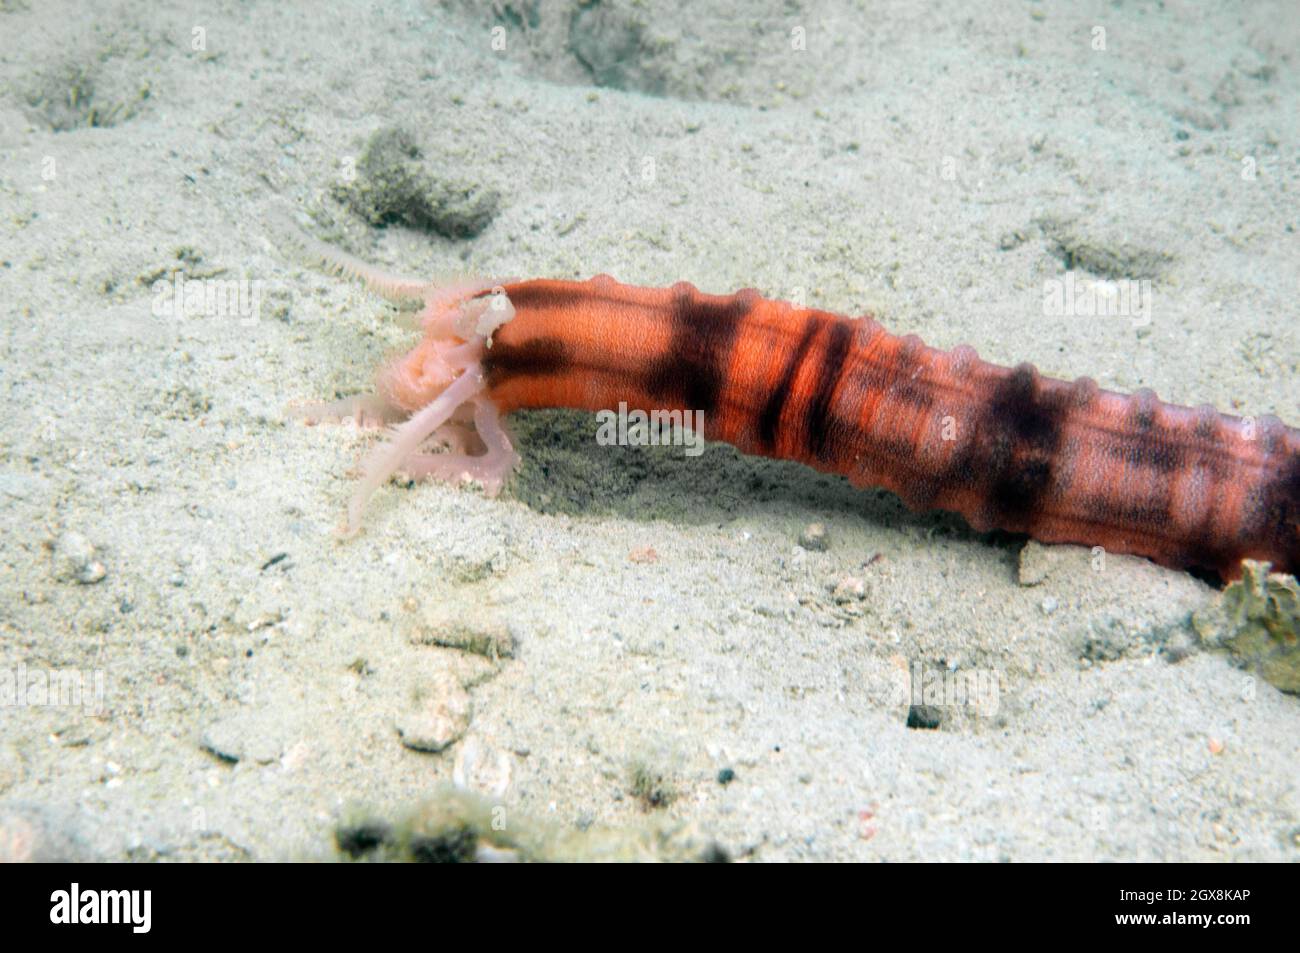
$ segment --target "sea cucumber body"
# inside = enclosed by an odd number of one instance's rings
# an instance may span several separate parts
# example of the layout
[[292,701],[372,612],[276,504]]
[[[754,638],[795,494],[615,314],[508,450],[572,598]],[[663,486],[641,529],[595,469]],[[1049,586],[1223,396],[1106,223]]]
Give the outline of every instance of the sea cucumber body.
[[1269,416],[1252,420],[1160,402],[1150,390],[1124,395],[1102,390],[1087,377],[1070,383],[1041,376],[1027,363],[1009,369],[983,361],[967,346],[942,351],[925,346],[916,336],[892,336],[871,318],[850,318],[764,299],[751,289],[724,296],[704,294],[684,282],[668,288],[633,288],[603,275],[585,282],[535,280],[505,286],[516,316],[497,330],[482,362],[490,397],[502,413],[522,408],[564,407],[594,410],[618,407],[702,411],[706,438],[729,442],[744,452],[800,461],[822,471],[842,474],[858,485],[885,486],[915,510],[942,509],[961,513],[977,531],[999,528],[1050,542],[1076,543],[1148,557],[1164,565],[1238,578],[1242,558],[1267,560],[1284,572],[1300,571],[1300,432]]

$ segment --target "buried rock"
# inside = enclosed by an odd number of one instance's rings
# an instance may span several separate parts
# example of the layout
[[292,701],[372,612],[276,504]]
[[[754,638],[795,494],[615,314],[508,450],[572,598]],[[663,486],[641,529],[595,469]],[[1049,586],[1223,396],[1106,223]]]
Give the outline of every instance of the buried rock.
[[472,707],[469,694],[455,677],[449,673],[440,673],[426,683],[418,684],[409,707],[398,715],[394,724],[403,745],[413,750],[438,754],[461,739],[468,728]]

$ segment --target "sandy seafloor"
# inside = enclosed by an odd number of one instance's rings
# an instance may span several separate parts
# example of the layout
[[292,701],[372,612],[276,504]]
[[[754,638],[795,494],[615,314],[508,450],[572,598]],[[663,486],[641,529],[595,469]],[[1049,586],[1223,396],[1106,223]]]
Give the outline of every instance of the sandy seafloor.
[[[286,421],[290,401],[364,393],[385,355],[414,343],[384,302],[294,256],[268,225],[285,208],[312,232],[394,272],[584,278],[602,272],[646,286],[687,280],[711,292],[747,287],[846,314],[873,313],[892,330],[1121,391],[1152,387],[1166,400],[1300,421],[1297,150],[1300,12],[1294,3],[627,2],[70,4],[0,1],[0,308],[4,324],[0,432],[0,668],[104,676],[102,710],[33,704],[0,711],[0,806],[9,856],[209,860],[332,857],[335,825],[357,806],[392,817],[457,782],[560,829],[686,830],[738,857],[762,860],[1294,860],[1300,857],[1300,703],[1198,646],[1187,620],[1215,591],[1187,574],[1069,546],[1029,554],[1044,569],[1019,573],[1021,538],[973,533],[955,516],[910,514],[894,496],[712,445],[701,455],[596,446],[592,418],[543,412],[513,421],[524,465],[501,498],[443,484],[388,485],[373,499],[358,539],[332,536],[373,432]],[[472,239],[366,223],[335,198],[370,135],[391,124],[409,130],[433,174],[500,195],[496,216]],[[1068,268],[1151,280],[1151,321],[1044,314],[1043,287]],[[999,679],[992,711],[939,705],[937,730],[910,728],[898,673],[914,665]],[[156,317],[151,281],[247,277],[264,290],[258,316]],[[449,616],[513,639],[514,656],[494,660],[426,642]],[[462,736],[439,754],[411,750],[397,734],[433,705]],[[825,552],[797,544],[812,522],[827,524]]]

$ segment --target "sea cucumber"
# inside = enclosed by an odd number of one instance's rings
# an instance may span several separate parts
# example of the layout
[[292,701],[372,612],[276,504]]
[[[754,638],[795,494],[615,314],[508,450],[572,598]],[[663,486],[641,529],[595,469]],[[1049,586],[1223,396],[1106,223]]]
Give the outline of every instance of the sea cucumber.
[[340,252],[311,243],[316,258],[392,299],[422,301],[423,341],[380,374],[377,396],[302,409],[308,421],[343,416],[396,425],[390,440],[370,453],[349,508],[346,530],[355,533],[367,498],[394,472],[449,480],[474,479],[494,494],[519,459],[498,418],[518,409],[560,407],[597,411],[617,407],[703,413],[706,439],[725,441],[748,453],[795,460],[863,486],[885,486],[915,510],[941,509],[960,513],[977,532],[1000,528],[1050,543],[1075,543],[1143,556],[1166,566],[1238,579],[1243,559],[1262,560],[1287,573],[1300,571],[1300,432],[1271,416],[1244,418],[1163,403],[1148,389],[1125,395],[1100,389],[1089,377],[1067,382],[1042,376],[1028,363],[1010,369],[984,361],[968,345],[941,352],[912,335],[893,336],[871,317],[851,318],[767,299],[748,289],[724,296],[702,293],[686,282],[662,289],[627,286],[603,275],[585,281],[535,280],[434,285],[387,276]]

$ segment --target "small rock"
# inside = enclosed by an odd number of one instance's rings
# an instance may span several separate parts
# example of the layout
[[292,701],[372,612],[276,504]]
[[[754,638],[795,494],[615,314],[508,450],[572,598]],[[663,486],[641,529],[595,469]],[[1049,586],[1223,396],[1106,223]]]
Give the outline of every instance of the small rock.
[[943,717],[943,711],[939,706],[921,705],[912,704],[909,708],[906,724],[908,728],[914,729],[933,730],[938,729],[942,723]]
[[208,726],[200,740],[201,746],[222,760],[234,763],[242,761],[252,761],[259,764],[269,764],[279,759],[284,749],[282,740],[275,736],[263,719],[255,716],[239,714],[219,719]]
[[857,601],[861,601],[866,598],[867,592],[865,580],[860,577],[852,576],[846,576],[839,579],[832,588],[832,598],[838,604],[845,604]]
[[54,547],[54,575],[56,580],[64,582],[76,582],[80,584],[93,584],[105,579],[106,570],[102,563],[94,559],[95,549],[88,539],[79,533],[69,531],[62,534],[57,540]]
[[403,745],[414,750],[433,753],[441,752],[462,738],[468,726],[471,713],[471,698],[457,679],[448,673],[442,673],[417,690],[416,699],[410,708],[396,717],[395,726]]
[[71,821],[58,815],[55,811],[39,805],[15,802],[11,804],[0,805],[0,864],[19,863],[63,863],[89,860],[88,852]]
[[25,773],[24,762],[16,747],[12,745],[6,745],[0,748],[0,792],[4,791],[23,780]]
[[233,719],[221,719],[208,726],[203,733],[200,740],[201,747],[224,761],[236,763],[244,758],[244,737]]
[[278,761],[283,753],[284,747],[279,739],[263,735],[256,735],[250,739],[246,750],[247,758],[259,764],[270,764]]
[[1027,587],[1036,586],[1046,581],[1057,563],[1051,548],[1030,539],[1020,551],[1018,579],[1020,585]]
[[803,529],[798,539],[799,546],[806,550],[821,552],[827,551],[830,547],[829,535],[825,523],[816,522],[810,524]]
[[418,615],[412,622],[411,641],[416,644],[426,644],[455,649],[493,659],[514,657],[517,646],[515,635],[510,626],[492,613],[485,611],[454,611],[440,609]]
[[348,856],[355,859],[371,852],[383,845],[392,835],[392,826],[384,820],[375,818],[360,818],[349,823],[341,825],[335,830],[335,839],[340,850]]
[[504,796],[510,785],[512,770],[511,760],[507,753],[497,749],[475,737],[471,736],[466,738],[458,751],[453,771],[453,783],[458,787],[496,798]]

